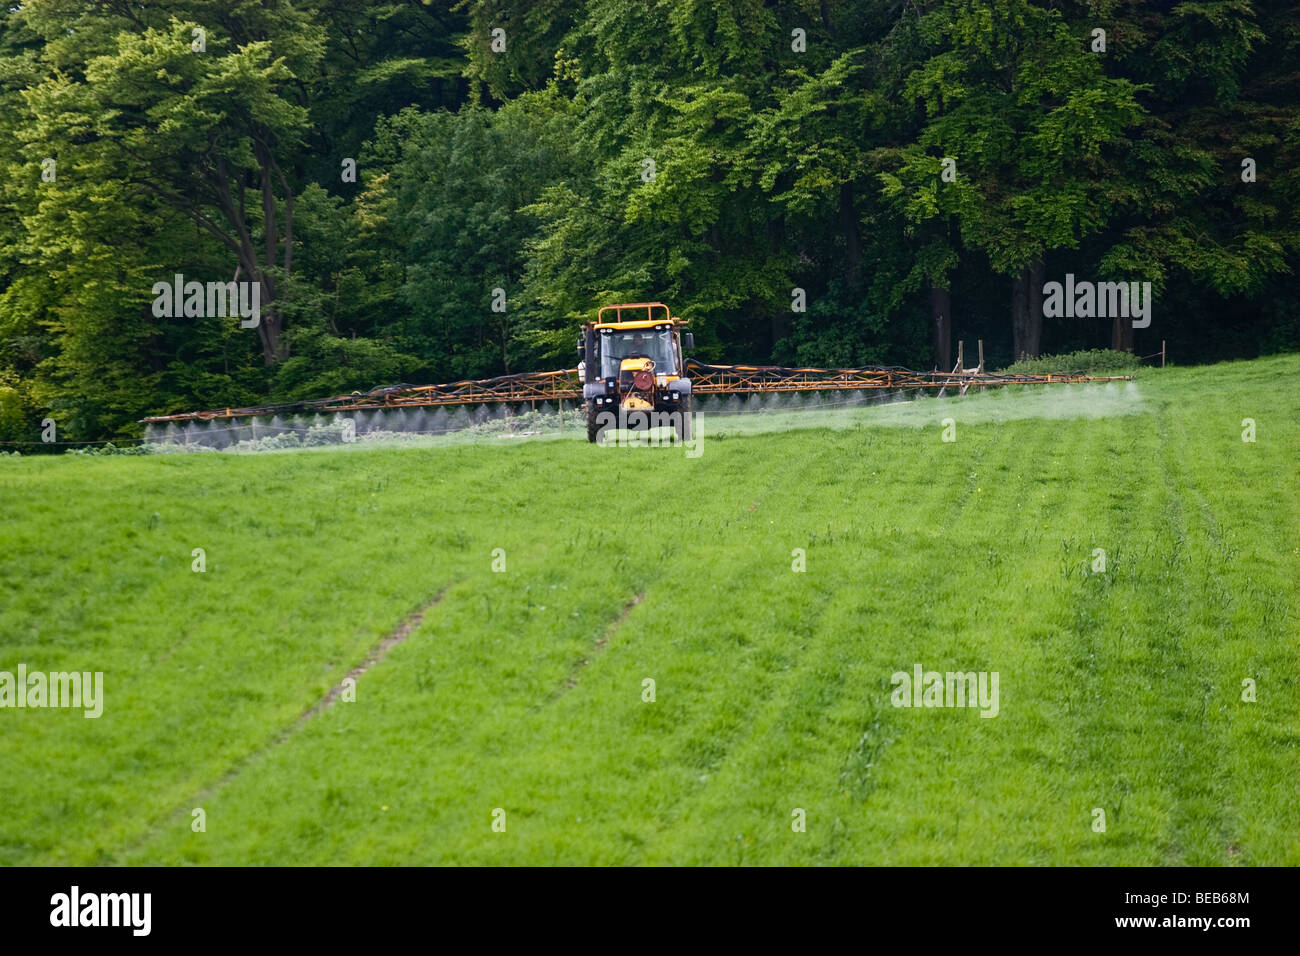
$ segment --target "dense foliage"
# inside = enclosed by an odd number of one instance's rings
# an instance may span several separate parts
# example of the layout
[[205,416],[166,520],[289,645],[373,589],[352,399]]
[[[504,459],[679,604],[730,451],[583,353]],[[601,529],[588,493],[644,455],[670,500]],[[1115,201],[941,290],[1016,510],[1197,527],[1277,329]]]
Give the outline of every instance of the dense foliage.
[[[424,382],[572,365],[576,323],[609,301],[664,300],[693,323],[703,359],[787,363],[951,366],[957,340],[984,339],[989,367],[1044,353],[1104,347],[1149,355],[1165,340],[1178,362],[1257,355],[1300,347],[1300,312],[1291,285],[1300,239],[1300,8],[1280,0],[1033,2],[1029,0],[798,0],[776,4],[750,0],[294,0],[28,0],[0,15],[0,441],[34,441],[49,418],[69,441],[133,435],[143,414],[321,395],[399,381]],[[1154,303],[1149,328],[1106,317],[1043,319],[1043,285],[1069,275],[1091,282],[1151,282]],[[259,282],[261,323],[248,329],[236,315],[156,315],[154,285],[180,275],[202,282]]]

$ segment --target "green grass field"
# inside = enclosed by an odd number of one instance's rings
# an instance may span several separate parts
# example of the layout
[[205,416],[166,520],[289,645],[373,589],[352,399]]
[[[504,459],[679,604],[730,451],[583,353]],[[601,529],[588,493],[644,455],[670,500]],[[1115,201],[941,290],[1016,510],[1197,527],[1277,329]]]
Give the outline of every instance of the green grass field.
[[[600,448],[574,440],[228,455],[0,459],[0,670],[103,671],[104,715],[52,709],[0,709],[0,864],[1300,864],[1300,355],[1212,367],[1143,372],[1136,385],[933,399],[906,406],[707,421],[698,459],[671,448]],[[999,672],[1000,710],[893,707],[892,673],[925,670]],[[317,705],[373,652],[379,659],[356,679],[356,699]],[[941,441],[941,419],[956,421],[956,442]],[[1256,421],[1257,441],[1242,441],[1243,418]],[[193,549],[205,549],[206,572],[192,571]],[[192,830],[194,808],[204,809],[206,831]],[[1255,681],[1256,701],[1243,701],[1243,679]]]

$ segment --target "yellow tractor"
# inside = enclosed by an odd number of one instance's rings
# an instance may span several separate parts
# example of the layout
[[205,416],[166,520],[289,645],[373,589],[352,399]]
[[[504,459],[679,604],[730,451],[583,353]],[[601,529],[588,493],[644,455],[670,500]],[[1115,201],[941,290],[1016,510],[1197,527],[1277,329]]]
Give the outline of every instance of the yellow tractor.
[[683,349],[694,349],[693,333],[684,329],[685,321],[674,317],[662,302],[611,305],[599,309],[596,320],[583,325],[578,347],[589,443],[596,442],[605,428],[634,429],[671,425],[682,442],[691,440],[691,382],[686,370]]

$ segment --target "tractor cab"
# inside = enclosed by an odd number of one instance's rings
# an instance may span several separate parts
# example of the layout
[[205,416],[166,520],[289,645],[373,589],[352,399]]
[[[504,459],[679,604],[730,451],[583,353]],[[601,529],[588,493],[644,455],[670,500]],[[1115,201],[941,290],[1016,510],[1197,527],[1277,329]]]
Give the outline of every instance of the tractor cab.
[[680,377],[683,364],[674,328],[671,324],[647,326],[637,323],[631,326],[599,328],[598,349],[601,361],[600,378],[618,377],[622,379],[626,373],[638,370],[653,372],[657,378]]

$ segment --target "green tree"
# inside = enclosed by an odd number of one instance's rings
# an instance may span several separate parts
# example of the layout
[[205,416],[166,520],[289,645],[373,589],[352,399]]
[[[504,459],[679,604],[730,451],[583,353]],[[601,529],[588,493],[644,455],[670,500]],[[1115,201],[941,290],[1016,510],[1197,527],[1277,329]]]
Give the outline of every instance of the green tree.
[[[282,312],[276,297],[286,294],[293,268],[294,160],[302,145],[308,117],[301,90],[319,74],[325,37],[307,12],[287,4],[237,0],[233,3],[197,3],[163,23],[109,21],[90,13],[70,25],[45,5],[33,7],[29,20],[47,33],[64,30],[72,36],[56,48],[69,62],[27,93],[37,135],[45,144],[99,167],[103,175],[122,185],[122,204],[139,203],[142,192],[182,214],[227,248],[236,262],[238,278],[261,283],[262,318],[257,330],[268,366],[286,357]],[[84,47],[70,42],[87,35]]]
[[[903,94],[924,111],[915,140],[901,150],[899,168],[881,175],[885,194],[913,224],[950,215],[959,226],[963,242],[985,253],[996,272],[1012,277],[1013,350],[1016,356],[1039,354],[1042,314],[1039,305],[1045,255],[1052,250],[1077,248],[1083,237],[1104,229],[1117,204],[1111,179],[1115,172],[1114,149],[1142,116],[1133,82],[1107,77],[1099,60],[1057,10],[1044,9],[1024,0],[946,0],[921,17],[916,29],[929,55],[907,78]],[[944,159],[952,160],[956,174],[952,183],[943,180]]]

